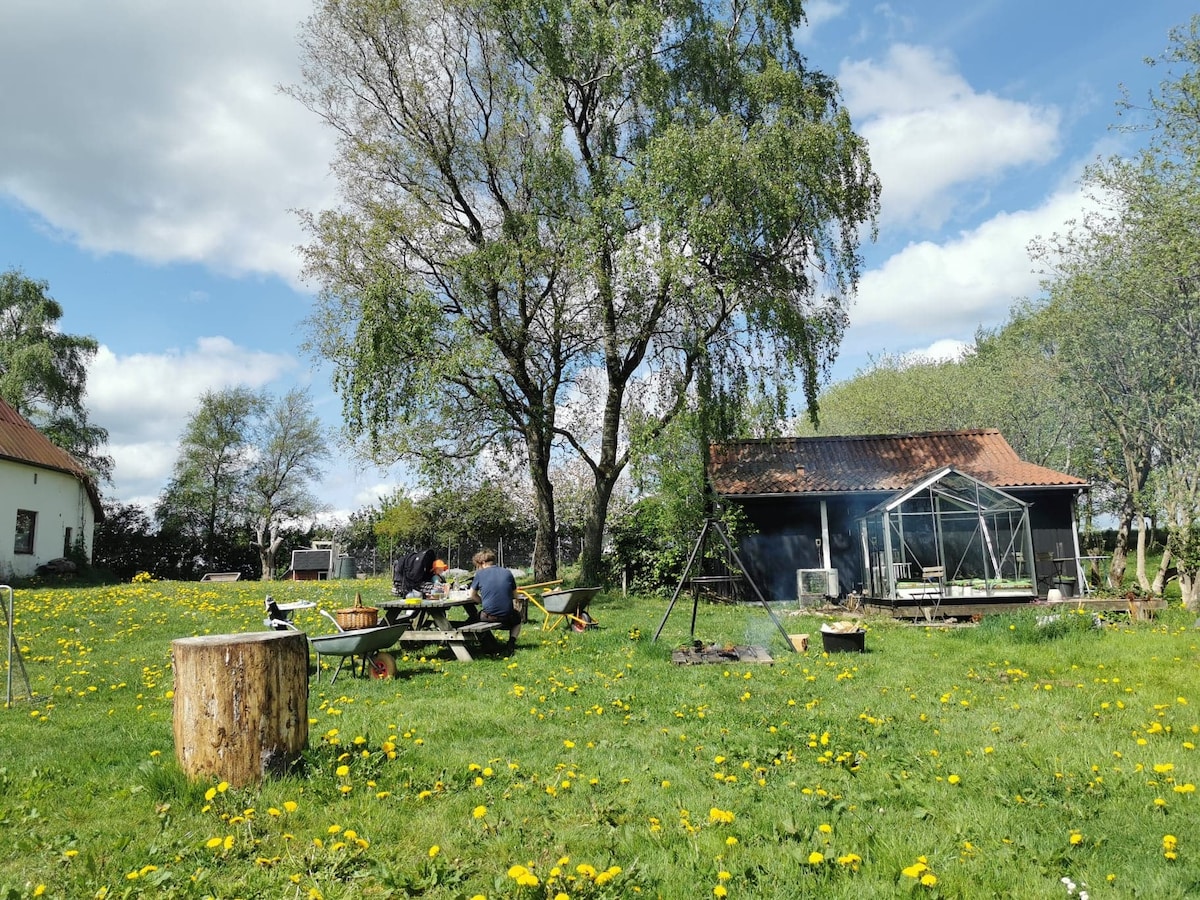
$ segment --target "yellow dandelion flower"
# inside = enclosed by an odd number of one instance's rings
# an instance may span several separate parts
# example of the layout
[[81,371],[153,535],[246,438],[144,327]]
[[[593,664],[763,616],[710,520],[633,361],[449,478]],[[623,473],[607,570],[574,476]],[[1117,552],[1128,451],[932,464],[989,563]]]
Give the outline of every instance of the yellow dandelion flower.
[[472,814],[475,819],[482,819],[487,815],[488,809],[485,805],[480,805],[475,807]]
[[712,892],[715,897],[720,898],[724,898],[728,896],[728,892],[724,885],[719,884],[714,887]]
[[298,808],[297,802],[289,800],[284,802],[284,810],[290,813],[295,812]]
[[440,846],[435,844],[430,847],[428,851],[428,855],[430,859],[436,858],[439,853],[441,849]]
[[819,851],[813,850],[808,857],[808,863],[811,865],[818,865],[824,862],[824,855]]
[[339,777],[346,777],[350,772],[349,766],[345,765],[339,765],[335,771],[335,774]]

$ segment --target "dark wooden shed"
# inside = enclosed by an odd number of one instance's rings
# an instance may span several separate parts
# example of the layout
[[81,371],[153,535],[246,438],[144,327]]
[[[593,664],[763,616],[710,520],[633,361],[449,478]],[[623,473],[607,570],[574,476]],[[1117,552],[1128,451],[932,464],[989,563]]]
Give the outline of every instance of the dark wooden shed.
[[[999,431],[993,429],[913,434],[783,438],[722,443],[711,446],[709,479],[717,495],[741,507],[757,532],[742,539],[739,552],[758,585],[774,600],[803,600],[806,581],[830,586],[823,592],[843,596],[851,592],[891,607],[906,604],[921,587],[921,569],[943,569],[938,590],[945,596],[954,581],[984,581],[980,601],[1043,598],[1058,578],[1084,578],[1075,511],[1077,497],[1090,487],[1083,479],[1021,460]],[[971,540],[989,540],[975,571],[963,572]],[[939,529],[954,526],[949,513],[943,523],[933,515],[944,506],[971,535],[945,538]],[[903,519],[881,519],[884,525],[871,525],[875,517],[903,509],[912,516],[910,533],[903,534]],[[929,528],[929,540],[918,540],[919,530]],[[929,510],[928,522],[917,517],[922,508]]]

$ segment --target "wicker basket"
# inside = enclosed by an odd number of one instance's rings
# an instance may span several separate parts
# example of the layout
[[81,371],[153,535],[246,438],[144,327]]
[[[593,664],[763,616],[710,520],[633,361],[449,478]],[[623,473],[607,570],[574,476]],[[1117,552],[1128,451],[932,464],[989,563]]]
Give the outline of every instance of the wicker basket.
[[354,607],[335,610],[335,620],[340,628],[347,631],[375,627],[378,620],[378,609],[373,607],[366,607],[362,605],[361,594],[356,594]]

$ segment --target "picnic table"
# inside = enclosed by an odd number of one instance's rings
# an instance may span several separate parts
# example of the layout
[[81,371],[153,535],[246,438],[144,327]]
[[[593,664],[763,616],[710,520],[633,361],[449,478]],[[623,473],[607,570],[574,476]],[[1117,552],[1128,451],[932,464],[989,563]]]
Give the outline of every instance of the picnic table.
[[[408,620],[409,628],[399,635],[399,644],[436,644],[448,646],[459,661],[472,661],[472,649],[493,649],[498,646],[492,631],[502,627],[499,623],[485,622],[480,619],[478,605],[466,592],[456,592],[448,598],[392,600],[377,602],[385,625]],[[450,620],[451,611],[460,610],[466,614],[466,620]]]

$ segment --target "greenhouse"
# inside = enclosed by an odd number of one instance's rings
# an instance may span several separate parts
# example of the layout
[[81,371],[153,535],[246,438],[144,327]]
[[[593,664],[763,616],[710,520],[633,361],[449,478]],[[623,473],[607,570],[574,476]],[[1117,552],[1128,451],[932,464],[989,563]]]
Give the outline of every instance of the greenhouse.
[[862,583],[867,598],[893,600],[925,599],[936,605],[944,598],[1036,597],[1032,563],[1034,559],[1028,504],[950,466],[941,469],[868,511],[858,520],[863,557]]

